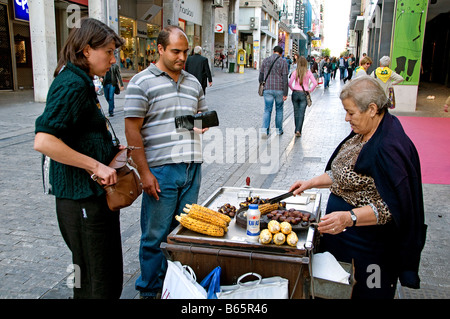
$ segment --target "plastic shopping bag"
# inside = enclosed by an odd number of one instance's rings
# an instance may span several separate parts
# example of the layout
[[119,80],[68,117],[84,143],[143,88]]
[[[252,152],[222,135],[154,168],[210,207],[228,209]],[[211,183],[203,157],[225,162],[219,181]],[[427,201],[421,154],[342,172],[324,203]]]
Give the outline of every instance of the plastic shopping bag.
[[184,265],[177,261],[173,262],[168,259],[168,266],[164,282],[163,287],[161,299],[207,299],[207,293],[205,289],[196,282],[196,276],[194,272],[191,267]]
[[221,268],[222,267],[218,266],[205,277],[200,283],[201,286],[207,290],[207,298],[210,299],[217,299],[216,293],[220,292],[220,282]]
[[[288,280],[284,278],[277,276],[263,279],[258,273],[246,273],[238,278],[236,285],[226,286],[221,286],[221,291],[217,295],[217,299],[288,299]],[[258,280],[243,283],[241,282],[243,278],[250,275],[258,276]]]

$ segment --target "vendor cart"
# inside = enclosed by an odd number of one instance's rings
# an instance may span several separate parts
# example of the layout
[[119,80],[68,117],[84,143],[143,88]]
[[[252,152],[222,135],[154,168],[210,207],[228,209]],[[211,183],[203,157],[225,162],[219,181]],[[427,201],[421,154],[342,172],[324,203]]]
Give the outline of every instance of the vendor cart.
[[[212,237],[194,232],[185,228],[180,225],[169,234],[167,243],[161,243],[161,248],[168,259],[179,261],[183,264],[189,265],[195,272],[200,281],[203,278],[216,267],[220,266],[222,270],[221,285],[228,285],[235,284],[238,277],[247,272],[254,272],[259,274],[264,278],[275,276],[280,276],[289,280],[289,296],[296,299],[309,298],[315,294],[311,284],[311,258],[319,237],[317,231],[313,225],[303,226],[295,230],[299,239],[295,248],[288,245],[262,244],[247,241],[245,228],[236,222],[237,216],[229,223],[228,232],[222,237]],[[260,189],[247,187],[223,187],[216,190],[201,206],[216,210],[227,202],[236,207],[248,197],[272,198],[286,192],[279,190]],[[319,221],[321,212],[320,208],[321,194],[314,191],[310,191],[298,196],[285,199],[286,209],[293,208],[311,213]]]

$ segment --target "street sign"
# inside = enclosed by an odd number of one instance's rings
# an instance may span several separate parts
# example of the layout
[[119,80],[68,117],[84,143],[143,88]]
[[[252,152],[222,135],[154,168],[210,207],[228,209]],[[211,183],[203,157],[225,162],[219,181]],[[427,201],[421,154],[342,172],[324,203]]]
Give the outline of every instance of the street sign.
[[15,19],[19,20],[28,21],[29,21],[29,14],[28,1],[26,0],[14,0],[14,11]]
[[215,27],[215,32],[218,33],[223,33],[223,31],[224,29],[222,24],[216,24]]

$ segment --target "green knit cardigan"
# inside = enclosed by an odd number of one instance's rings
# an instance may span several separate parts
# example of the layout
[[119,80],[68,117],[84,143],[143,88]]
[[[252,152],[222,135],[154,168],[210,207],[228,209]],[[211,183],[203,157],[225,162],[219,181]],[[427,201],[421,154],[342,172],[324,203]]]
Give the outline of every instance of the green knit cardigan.
[[[42,115],[37,118],[35,124],[35,133],[42,132],[56,136],[73,149],[95,159],[104,164],[108,165],[118,150],[113,144],[111,135],[107,128],[106,120],[101,110],[92,80],[84,71],[69,62],[54,80],[48,92],[46,106]],[[50,182],[52,186],[52,193],[58,198],[65,198],[74,200],[103,195],[104,191],[97,183],[93,181],[85,170],[57,162],[52,159],[50,169]]]

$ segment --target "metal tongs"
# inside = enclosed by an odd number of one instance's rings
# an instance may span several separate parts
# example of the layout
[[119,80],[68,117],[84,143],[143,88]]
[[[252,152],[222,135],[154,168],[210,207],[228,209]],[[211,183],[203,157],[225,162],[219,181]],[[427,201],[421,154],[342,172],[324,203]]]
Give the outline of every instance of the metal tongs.
[[293,192],[288,192],[270,199],[268,201],[269,204],[271,204],[279,202],[282,200],[290,197],[293,196]]

